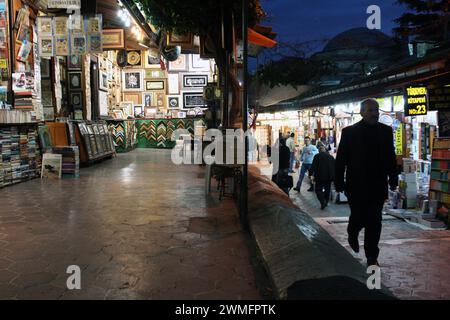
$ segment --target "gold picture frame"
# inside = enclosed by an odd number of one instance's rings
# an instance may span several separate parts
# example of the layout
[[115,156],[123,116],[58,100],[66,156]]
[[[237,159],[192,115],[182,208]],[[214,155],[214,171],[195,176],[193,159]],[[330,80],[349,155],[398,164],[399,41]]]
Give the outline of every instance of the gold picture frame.
[[124,29],[103,29],[102,34],[103,49],[105,50],[120,49],[125,49],[125,34]]
[[181,35],[173,33],[168,33],[167,38],[167,45],[170,46],[182,46],[182,48],[193,48],[194,46],[194,35],[190,33],[185,34]]
[[123,93],[123,101],[130,102],[131,102],[135,105],[141,105],[142,92],[127,92],[125,93]]

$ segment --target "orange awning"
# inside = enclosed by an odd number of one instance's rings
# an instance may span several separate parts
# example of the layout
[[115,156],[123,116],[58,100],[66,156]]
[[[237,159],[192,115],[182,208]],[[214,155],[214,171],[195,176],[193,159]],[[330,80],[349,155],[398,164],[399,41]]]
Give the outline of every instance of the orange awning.
[[248,41],[251,45],[252,44],[265,47],[270,48],[274,47],[277,43],[277,42],[257,32],[250,28],[248,28]]

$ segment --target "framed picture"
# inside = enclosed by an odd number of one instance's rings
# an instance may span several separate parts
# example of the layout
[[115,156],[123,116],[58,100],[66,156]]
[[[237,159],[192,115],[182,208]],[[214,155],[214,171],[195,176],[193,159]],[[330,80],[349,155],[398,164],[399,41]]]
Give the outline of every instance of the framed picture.
[[167,107],[170,109],[179,109],[180,107],[180,96],[167,96]]
[[70,104],[73,108],[74,109],[82,109],[83,107],[83,97],[82,92],[70,92],[69,98]]
[[165,80],[146,80],[145,83],[145,90],[165,90]]
[[86,54],[87,48],[86,38],[85,34],[72,34],[71,41],[71,53],[74,55],[82,55]]
[[208,75],[204,74],[184,74],[182,75],[183,81],[183,87],[186,88],[199,88],[206,87],[208,83]]
[[201,92],[192,93],[188,92],[184,92],[183,95],[183,108],[188,108],[203,107],[207,107],[207,105],[204,100],[203,97],[203,93]]
[[69,89],[72,90],[81,90],[82,88],[82,72],[75,72],[71,71],[73,72],[69,72],[68,77],[69,75]]
[[100,71],[99,74],[99,89],[102,90],[107,91],[108,89],[108,73],[103,71]]
[[68,58],[68,69],[71,70],[81,70],[82,68],[82,56],[74,55],[70,55]]
[[156,106],[159,108],[163,108],[165,107],[166,99],[165,94],[163,93],[157,93],[155,94],[156,96]]
[[125,36],[124,29],[103,29],[102,34],[103,49],[105,50],[112,49],[124,49],[125,47]]
[[63,36],[56,36],[55,39],[55,49],[56,53],[54,53],[58,56],[68,56],[69,54],[69,39],[67,35]]
[[53,18],[54,22],[54,30],[55,35],[60,36],[68,36],[69,31],[68,26],[68,17],[60,16]]
[[149,107],[155,105],[154,100],[154,94],[151,92],[144,92],[142,95],[142,105],[145,107]]
[[123,87],[123,91],[143,91],[143,72],[140,70],[126,70],[121,74],[123,75],[122,82]]
[[59,154],[43,153],[42,163],[41,174],[41,178],[55,179],[59,179],[61,178],[62,170],[62,156],[63,155]]
[[134,117],[140,117],[144,116],[143,113],[143,107],[141,106],[134,106]]
[[156,117],[157,109],[153,107],[145,107],[145,117],[148,118],[154,118]]
[[98,33],[102,31],[102,15],[97,15],[94,17],[89,17],[88,19],[87,28],[87,32],[90,33]]
[[101,33],[91,33],[93,34],[89,34],[88,38],[89,42],[89,53],[101,53],[103,52],[102,43],[102,37]]
[[179,93],[179,74],[177,73],[169,73],[168,76],[168,93],[178,95]]
[[177,60],[169,62],[169,71],[187,71],[187,62],[186,55],[184,54],[180,54]]
[[174,33],[169,33],[167,36],[167,45],[170,46],[180,46],[183,48],[192,48],[194,43],[194,38],[193,34],[189,33],[183,35],[179,35]]
[[122,111],[126,110],[127,115],[128,114],[132,114],[134,108],[134,104],[135,105],[133,101],[122,101],[124,102],[120,102],[119,106]]
[[113,115],[114,119],[123,119],[124,116],[122,110],[113,110]]
[[210,60],[208,59],[202,59],[200,56],[200,54],[191,54],[191,64],[190,64],[192,69],[196,69],[209,70],[210,68]]
[[53,34],[53,28],[52,17],[39,17],[37,18],[38,26],[38,32],[40,36],[52,36]]
[[143,78],[147,79],[160,78],[165,78],[166,76],[166,75],[165,71],[161,70],[157,70],[147,69],[145,71],[145,77]]
[[54,121],[55,118],[54,114],[54,110],[53,106],[49,107],[43,107],[43,112],[44,120],[47,121]]
[[80,15],[73,14],[69,16],[69,28],[70,28],[72,33],[74,34],[79,33],[85,33],[85,24],[83,16],[81,15]]
[[144,67],[147,68],[155,68],[157,69],[161,67],[161,59],[159,51],[157,49],[153,49],[151,48],[147,50],[146,50],[144,54]]
[[109,114],[109,104],[108,93],[105,91],[99,91],[99,112],[100,116],[108,116]]
[[39,49],[41,57],[52,57],[54,54],[54,50],[53,37],[49,36],[41,36],[39,39]]
[[132,50],[127,52],[127,66],[136,67],[140,67],[142,66],[141,51],[136,50]]
[[128,101],[132,102],[136,105],[140,105],[141,103],[141,93],[139,92],[135,92],[133,93],[124,93],[123,96],[123,101]]

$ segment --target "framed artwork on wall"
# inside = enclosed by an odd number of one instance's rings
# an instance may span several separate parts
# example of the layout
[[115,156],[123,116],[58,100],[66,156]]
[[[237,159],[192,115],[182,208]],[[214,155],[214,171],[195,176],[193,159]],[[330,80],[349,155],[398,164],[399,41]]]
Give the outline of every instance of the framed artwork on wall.
[[99,74],[99,89],[102,90],[107,91],[108,89],[108,73],[103,71],[100,71]]
[[167,45],[170,46],[180,46],[183,48],[192,48],[194,44],[194,38],[193,34],[189,33],[181,35],[173,33],[169,33],[167,36]]
[[145,72],[145,79],[163,78],[167,77],[165,71],[161,70],[150,69],[146,69]]
[[127,66],[134,67],[140,67],[142,66],[141,51],[136,50],[132,50],[127,52]]
[[146,80],[145,83],[145,90],[149,91],[152,90],[156,90],[165,91],[165,80]]
[[126,101],[131,102],[135,105],[141,105],[141,93],[139,92],[136,92],[132,93],[124,93],[123,96],[123,101]]
[[123,91],[143,91],[143,74],[142,70],[126,70],[121,74],[123,75],[122,79]]
[[180,107],[180,96],[167,96],[167,107],[170,109],[179,109]]
[[70,55],[68,58],[68,69],[71,70],[81,70],[82,68],[82,57],[77,55]]
[[143,113],[143,107],[141,106],[134,106],[134,117],[140,117],[144,116]]
[[196,69],[209,70],[210,66],[210,60],[208,59],[202,59],[200,56],[200,54],[191,54],[191,64],[190,64],[192,69]]
[[180,54],[177,60],[169,62],[169,71],[187,71],[187,62],[186,55],[184,54]]
[[81,90],[82,88],[82,72],[73,72],[73,71],[68,73],[69,77],[69,89],[72,90]]
[[103,48],[104,50],[109,49],[124,49],[125,47],[125,38],[124,29],[103,29],[102,32],[102,36]]
[[142,95],[142,105],[145,107],[149,107],[155,105],[154,98],[154,94],[151,92],[144,92]]
[[70,92],[69,98],[70,104],[73,108],[74,109],[82,109],[83,107],[83,97],[82,92]]
[[201,92],[197,92],[193,93],[189,92],[184,92],[183,95],[183,108],[188,109],[186,108],[206,107],[207,107],[207,105],[203,98],[203,93]]
[[195,88],[202,88],[207,86],[208,82],[208,75],[206,74],[184,74],[182,75],[183,83],[183,88],[188,88],[186,89]]
[[147,68],[154,69],[156,68],[157,69],[161,67],[161,59],[160,55],[159,50],[150,48],[151,49],[146,50],[144,54],[144,67]]
[[169,73],[168,76],[168,93],[178,95],[179,93],[179,74],[177,73]]

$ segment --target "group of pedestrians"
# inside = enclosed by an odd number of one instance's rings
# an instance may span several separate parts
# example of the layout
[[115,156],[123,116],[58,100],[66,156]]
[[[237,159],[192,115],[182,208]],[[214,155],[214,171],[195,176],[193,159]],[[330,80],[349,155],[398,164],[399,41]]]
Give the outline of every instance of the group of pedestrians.
[[[359,244],[358,237],[361,230],[365,229],[364,247],[368,265],[378,265],[379,243],[382,225],[382,209],[388,194],[388,187],[395,191],[398,184],[398,178],[392,128],[378,122],[379,116],[379,106],[376,100],[368,99],[361,103],[361,121],[353,125],[343,129],[340,143],[337,152],[336,159],[328,153],[329,147],[321,140],[315,146],[309,137],[304,137],[304,146],[301,151],[300,159],[301,165],[297,184],[294,190],[300,192],[305,175],[309,174],[311,186],[307,191],[315,191],[322,210],[326,208],[330,199],[331,187],[333,180],[337,193],[344,192],[348,200],[351,212],[347,229],[349,245],[355,252],[359,252]],[[292,178],[289,174],[294,173],[295,157],[295,147],[294,134],[290,132],[287,140],[280,138],[279,165],[279,172],[274,180],[289,196],[289,190],[293,187]]]

